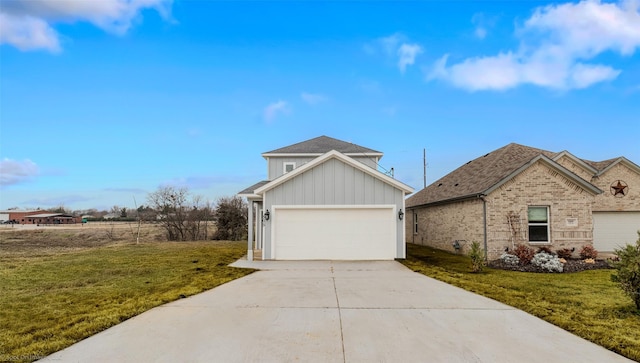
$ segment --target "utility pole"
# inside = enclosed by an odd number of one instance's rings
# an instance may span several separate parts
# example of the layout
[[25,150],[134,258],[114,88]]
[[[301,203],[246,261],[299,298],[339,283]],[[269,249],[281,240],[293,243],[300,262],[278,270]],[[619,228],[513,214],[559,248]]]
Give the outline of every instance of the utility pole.
[[426,165],[426,148],[423,148],[423,180],[424,188],[426,188],[427,184]]

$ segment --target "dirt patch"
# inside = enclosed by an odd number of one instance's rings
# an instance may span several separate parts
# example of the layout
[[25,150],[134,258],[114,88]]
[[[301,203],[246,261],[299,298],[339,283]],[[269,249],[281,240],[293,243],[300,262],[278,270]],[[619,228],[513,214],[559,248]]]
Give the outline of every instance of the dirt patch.
[[[563,273],[570,273],[588,270],[603,269],[610,269],[612,268],[607,260],[595,260],[594,263],[587,263],[583,260],[568,260],[563,266]],[[490,261],[488,266],[492,268],[507,270],[524,272],[547,273],[552,273],[532,264],[528,264],[523,266],[519,265],[512,265],[505,263],[501,260]]]

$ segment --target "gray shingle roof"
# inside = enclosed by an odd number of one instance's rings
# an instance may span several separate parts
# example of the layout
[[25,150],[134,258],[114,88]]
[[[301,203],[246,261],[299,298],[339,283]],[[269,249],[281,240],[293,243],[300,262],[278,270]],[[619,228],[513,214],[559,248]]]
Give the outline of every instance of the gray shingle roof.
[[[406,202],[406,208],[435,203],[444,203],[448,201],[457,200],[477,196],[486,192],[510,175],[537,157],[542,156],[552,159],[561,153],[553,152],[517,144],[511,143],[467,163],[408,198]],[[617,161],[625,159],[622,157],[597,162],[581,159],[585,163],[600,172]],[[586,185],[590,185],[587,180]]]
[[410,207],[464,198],[481,194],[539,155],[543,155],[552,158],[556,153],[512,143],[469,162],[443,177],[407,199],[405,207]]
[[241,195],[255,194],[254,193],[254,191],[260,187],[270,182],[267,180],[263,180],[251,186],[246,188],[238,193],[236,194]]
[[325,136],[320,136],[315,138],[277,149],[263,153],[263,155],[268,154],[323,154],[332,150],[335,150],[344,154],[382,154],[381,152],[351,143]]

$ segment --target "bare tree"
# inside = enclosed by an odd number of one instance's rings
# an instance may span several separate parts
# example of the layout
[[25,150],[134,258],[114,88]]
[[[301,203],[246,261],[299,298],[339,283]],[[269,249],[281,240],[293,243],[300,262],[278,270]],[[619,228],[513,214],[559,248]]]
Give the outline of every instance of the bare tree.
[[208,207],[209,203],[204,201],[201,196],[191,196],[187,188],[178,188],[167,186],[160,188],[154,192],[149,194],[147,198],[150,207],[158,213],[159,222],[166,231],[168,240],[176,241],[197,240],[206,238],[206,219],[211,213]]

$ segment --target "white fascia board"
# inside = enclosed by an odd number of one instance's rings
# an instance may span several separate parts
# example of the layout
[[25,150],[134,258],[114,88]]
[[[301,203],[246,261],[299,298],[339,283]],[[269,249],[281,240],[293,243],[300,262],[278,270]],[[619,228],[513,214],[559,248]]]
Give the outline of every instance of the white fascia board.
[[596,169],[589,165],[579,158],[575,156],[569,152],[565,150],[560,153],[551,160],[558,162],[557,161],[564,156],[568,157],[577,164],[587,171],[593,174],[597,174],[597,169]]
[[543,155],[539,155],[528,162],[516,170],[482,193],[482,194],[487,195],[497,189],[502,185],[516,176],[537,162],[540,161],[562,174],[586,190],[596,195],[604,192],[592,184],[586,181],[561,165],[549,158]]
[[640,174],[640,166],[632,162],[626,158],[625,157],[621,157],[619,158],[597,174],[596,176],[598,176],[602,175],[619,163],[623,164],[628,167],[632,170],[639,174]]
[[[315,157],[322,156],[322,153],[265,153],[261,155],[266,159],[270,157]],[[381,153],[344,153],[343,155],[354,157],[362,156],[363,157],[369,157],[380,158],[384,155]]]
[[238,196],[247,198],[249,200],[257,201],[262,200],[262,196],[254,193],[249,193],[251,194],[237,194]]
[[332,158],[338,159],[351,166],[385,182],[405,192],[405,194],[409,194],[413,192],[413,188],[390,177],[337,151],[332,150],[295,169],[294,170],[279,177],[254,191],[255,193],[260,195],[269,190],[299,175]]

